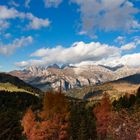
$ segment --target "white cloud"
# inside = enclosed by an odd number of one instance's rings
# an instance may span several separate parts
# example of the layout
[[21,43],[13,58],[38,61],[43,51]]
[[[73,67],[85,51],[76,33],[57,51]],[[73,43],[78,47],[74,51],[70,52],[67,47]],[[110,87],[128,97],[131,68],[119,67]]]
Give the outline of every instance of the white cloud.
[[[98,42],[94,42],[88,43],[87,44],[83,42],[75,42],[71,47],[67,48],[61,47],[63,46],[58,46],[55,48],[47,48],[42,51],[42,55],[41,55],[40,50],[37,50],[34,54],[33,52],[32,56],[40,57],[42,56],[45,57],[47,60],[47,58],[51,58],[50,61],[53,59],[54,59],[53,61],[59,61],[63,63],[63,62],[76,63],[86,60],[91,59],[97,60],[103,58],[110,56],[117,56],[119,53],[119,49],[113,46],[105,45],[107,44],[102,44]],[[57,58],[55,57],[56,55],[58,59],[56,60],[55,60]]]
[[[40,49],[30,55],[33,56],[42,57],[46,55],[47,55],[47,54],[50,49],[44,48],[42,48]],[[57,47],[58,49],[60,48],[58,47]],[[56,50],[56,49],[57,48],[53,49]]]
[[138,45],[134,42],[130,42],[132,43],[129,43],[125,45],[121,46],[121,50],[131,50],[136,48],[137,46]]
[[134,41],[129,43],[122,46],[121,45],[121,50],[124,51],[135,49],[140,43],[140,38],[136,37],[138,38],[134,38]]
[[50,25],[50,21],[48,19],[44,19],[36,17],[31,14],[27,14],[27,18],[31,20],[30,21],[28,25],[27,24],[27,28],[32,29],[39,29],[43,27],[48,27]]
[[126,39],[124,36],[119,36],[114,40],[116,43],[123,44],[124,44]]
[[78,6],[79,4],[79,11],[81,15],[81,19],[82,25],[81,24],[82,30],[83,30],[87,32],[89,34],[96,34],[96,31],[114,31],[118,30],[123,31],[131,31],[140,28],[140,24],[134,17],[134,15],[138,13],[139,11],[138,9],[134,7],[133,3],[128,0],[86,0],[71,0],[72,2],[77,4]]
[[140,36],[134,36],[133,38],[137,45],[139,45],[140,43]]
[[44,0],[45,5],[47,8],[52,7],[56,8],[61,4],[62,0]]
[[137,53],[133,54],[128,54],[124,56],[122,56],[122,58],[120,60],[121,63],[125,65],[137,67],[138,66],[140,66],[140,53]]
[[[88,35],[88,32],[86,31],[82,31],[78,32],[78,35]],[[96,35],[91,35],[90,33],[89,37],[92,39],[97,39],[99,37]]]
[[88,33],[85,31],[81,31],[77,33],[80,35],[86,35]]
[[119,57],[115,59],[110,59],[103,61],[99,61],[98,63],[103,65],[112,66],[113,67],[114,66],[121,65],[125,65],[133,67],[139,67],[140,65],[140,60],[139,62],[140,58],[140,53],[136,53],[132,54],[127,54],[123,56]]
[[14,64],[19,67],[24,67],[28,66],[28,62],[24,61],[22,61],[20,62],[18,64],[18,62]]
[[0,6],[0,24],[3,23],[4,23],[5,26],[4,26],[0,28],[5,28],[6,24],[8,28],[10,26],[8,26],[10,23],[10,21],[8,20],[17,18],[21,19],[29,21],[27,22],[29,23],[25,26],[28,27],[28,29],[32,29],[36,30],[41,28],[43,27],[47,27],[51,24],[50,23],[49,19],[45,18],[47,19],[43,19],[35,16],[31,13],[25,13],[17,11],[15,8],[9,8],[5,6]]
[[15,39],[12,43],[8,44],[2,44],[4,43],[0,42],[0,54],[6,55],[10,55],[11,54],[18,48],[20,48],[28,45],[32,43],[33,39],[31,36],[27,36],[29,37],[22,37],[19,39]]
[[22,13],[18,12],[15,8],[9,8],[5,6],[0,6],[0,19],[3,20],[10,19],[14,19],[18,17],[22,18],[23,17],[25,16],[24,13]]
[[[42,48],[38,50],[32,54],[31,53],[31,57],[37,57],[37,59],[31,60],[28,61],[28,65],[47,65],[55,63],[60,64],[65,64],[69,63],[70,64],[74,64],[79,63],[83,61],[98,61],[103,59],[107,59],[109,57],[114,57],[112,58],[119,57],[121,52],[119,48],[113,46],[105,45],[107,44],[102,44],[98,42],[85,43],[83,42],[76,42],[70,47],[69,48],[65,48],[61,46],[57,46],[54,48]],[[19,62],[18,65],[20,64]],[[38,58],[39,56],[39,60]],[[22,63],[21,64],[22,66]]]
[[[123,64],[126,65],[135,66],[139,65],[140,67],[140,62],[138,62],[140,57],[140,53],[132,54],[126,54],[127,51],[133,49],[139,45],[140,43],[137,38],[137,41],[131,42],[122,46],[119,48],[115,46],[111,46],[106,44],[102,44],[99,42],[92,42],[88,43],[82,42],[76,42],[72,44],[69,48],[66,48],[61,46],[57,46],[54,48],[42,48],[32,53],[30,57],[32,58],[34,58],[26,61],[16,63],[18,67],[19,66],[25,66],[23,67],[34,65],[39,65],[44,66],[56,63],[59,64],[70,64],[74,65],[93,64],[100,64],[110,66],[114,66]],[[123,53],[125,50],[125,55],[122,55]]]

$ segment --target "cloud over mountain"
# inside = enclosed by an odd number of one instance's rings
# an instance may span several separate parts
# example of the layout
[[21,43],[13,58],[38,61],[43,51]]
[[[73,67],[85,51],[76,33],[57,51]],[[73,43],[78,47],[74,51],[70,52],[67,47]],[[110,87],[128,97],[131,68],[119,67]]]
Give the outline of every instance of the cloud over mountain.
[[122,56],[122,52],[125,51],[135,48],[137,44],[134,43],[131,43],[123,46],[119,48],[114,46],[111,46],[106,44],[102,44],[99,42],[83,43],[85,42],[75,42],[68,48],[63,47],[61,46],[57,46],[54,48],[43,48],[39,49],[30,55],[33,59],[26,61],[16,63],[17,65],[23,67],[21,66],[38,65],[47,65],[55,63],[60,64],[76,64],[84,62],[92,62],[97,64],[116,65],[120,63],[121,61],[124,65],[124,63],[130,62],[130,58],[135,59],[135,57],[139,57],[139,54],[136,55],[136,54],[131,57],[133,55],[128,55]]
[[[110,66],[114,66],[122,64],[131,65],[135,66],[140,65],[138,61],[140,54],[140,35],[140,6],[139,8],[140,1],[126,0],[71,0],[67,1],[63,0],[43,0],[39,1],[27,0],[21,1],[11,0],[7,1],[3,0],[0,3],[0,53],[1,65],[3,66],[3,70],[13,69],[16,67],[12,65],[15,64],[20,67],[24,67],[34,65],[38,65],[45,66],[56,63],[59,65],[64,64],[80,65],[89,64],[98,64]],[[20,52],[20,56],[18,53],[15,52]],[[7,62],[5,65],[5,59]],[[26,53],[21,53],[24,51]],[[32,44],[33,39],[34,43]]]

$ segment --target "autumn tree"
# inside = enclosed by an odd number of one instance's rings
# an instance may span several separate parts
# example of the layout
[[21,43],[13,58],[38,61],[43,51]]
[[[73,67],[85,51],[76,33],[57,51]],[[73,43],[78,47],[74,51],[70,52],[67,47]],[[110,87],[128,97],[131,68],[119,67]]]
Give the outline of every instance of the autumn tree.
[[32,131],[33,128],[36,124],[35,119],[35,115],[31,109],[32,108],[29,108],[26,113],[23,117],[21,122],[21,126],[22,125],[24,129],[23,133],[26,134],[27,138],[30,140],[31,139]]
[[112,108],[112,106],[108,96],[106,95],[108,94],[105,94],[100,103],[101,104],[99,104],[95,107],[93,111],[96,117],[96,126],[97,134],[99,138],[99,139],[103,140],[101,139],[106,139],[108,127],[110,120],[110,116]]
[[69,116],[68,103],[64,95],[60,93],[56,93],[54,94],[49,92],[44,96],[43,107],[42,111],[36,114],[36,116],[30,108],[25,114],[25,115],[22,120],[22,125],[24,129],[24,133],[27,136],[28,140],[68,140],[69,136],[68,132],[69,126],[69,122],[68,120]]
[[68,117],[69,113],[69,104],[67,100],[66,99],[65,95],[58,92],[57,94],[57,92],[53,94],[54,93],[48,92],[49,93],[45,94],[43,104],[43,111],[40,113],[42,113],[42,117],[47,119],[49,118],[53,118],[53,116],[57,115],[55,114],[59,115],[58,114],[62,116],[63,118]]
[[[55,94],[48,92],[50,93],[48,93],[44,96],[43,107],[43,111],[41,113],[41,118],[45,120],[51,120],[53,125],[50,126],[55,130],[56,134],[54,134],[58,137],[55,139],[67,139],[69,135],[68,136],[69,122],[69,104],[64,94],[58,92],[54,93]],[[53,127],[54,125],[55,127],[54,129]]]
[[140,140],[140,128],[139,128],[136,133],[136,140]]
[[138,129],[140,128],[140,112],[132,113],[130,113],[124,109],[118,112],[112,112],[110,119],[110,121],[108,129],[108,136],[113,139],[118,140],[135,140],[136,138],[136,134],[137,132],[137,137],[139,137],[139,133]]

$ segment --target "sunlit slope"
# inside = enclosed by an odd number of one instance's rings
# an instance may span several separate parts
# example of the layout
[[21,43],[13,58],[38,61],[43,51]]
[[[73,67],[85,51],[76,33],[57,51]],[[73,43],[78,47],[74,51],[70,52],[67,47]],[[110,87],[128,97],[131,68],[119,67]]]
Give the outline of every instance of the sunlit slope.
[[0,91],[4,91],[15,92],[24,92],[36,95],[38,95],[42,92],[40,90],[28,84],[16,77],[12,76],[8,74],[2,73],[0,73]]
[[140,74],[136,74],[111,82],[109,82],[99,85],[91,86],[87,86],[83,88],[79,88],[71,90],[67,93],[70,96],[76,98],[90,100],[100,100],[102,97],[104,93],[106,93],[110,96],[111,100],[114,100],[120,98],[122,96],[126,95],[135,94],[137,90],[140,86]]
[[23,92],[28,93],[33,95],[37,95],[35,96],[39,95],[34,92],[30,92],[24,89],[20,88],[19,88],[16,86],[10,83],[0,83],[0,91],[5,91],[13,93],[16,92],[21,92],[25,93]]

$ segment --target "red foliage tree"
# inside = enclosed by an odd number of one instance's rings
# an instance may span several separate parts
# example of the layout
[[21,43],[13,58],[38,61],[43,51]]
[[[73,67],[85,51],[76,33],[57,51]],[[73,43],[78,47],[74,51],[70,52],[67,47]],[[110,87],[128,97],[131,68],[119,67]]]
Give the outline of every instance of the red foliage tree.
[[118,140],[122,139],[120,140],[135,140],[137,135],[137,139],[139,139],[140,140],[139,138],[140,134],[138,130],[140,127],[140,112],[135,113],[131,114],[127,111],[126,110],[122,110],[118,112],[112,112],[110,120],[110,123],[108,129],[108,135],[113,139]]
[[100,140],[101,139],[105,139],[107,135],[108,126],[110,121],[110,116],[112,108],[112,106],[108,96],[105,94],[103,98],[100,103],[100,104],[97,105],[94,109],[95,110],[93,110],[96,117],[96,128],[97,134]]
[[40,117],[40,121],[37,121],[35,120],[36,118],[34,114],[31,109],[28,110],[23,118],[22,123],[22,125],[24,129],[24,133],[27,136],[28,140],[67,140],[69,136],[68,133],[69,125],[68,118],[69,112],[68,108],[68,104],[65,98],[65,96],[59,93],[57,94],[48,93],[44,98],[44,102],[43,111],[36,115],[39,117]]
[[136,133],[136,140],[140,140],[140,128],[139,128]]
[[52,117],[56,115],[54,114],[60,115],[63,120],[64,118],[69,116],[69,112],[68,110],[69,106],[68,106],[69,104],[64,95],[65,94],[58,93],[52,94],[54,93],[49,92],[44,96],[43,107],[43,111],[41,113],[41,117],[47,119],[54,118]]
[[22,125],[24,129],[23,133],[26,134],[26,135],[29,140],[32,133],[32,129],[36,124],[35,120],[35,116],[32,110],[30,109],[32,108],[29,108],[26,113],[23,117],[22,122],[21,120],[21,125]]

